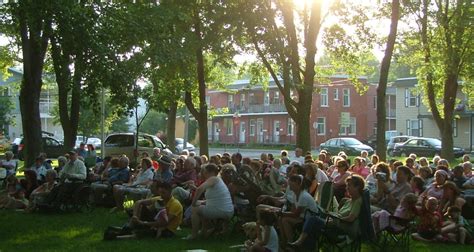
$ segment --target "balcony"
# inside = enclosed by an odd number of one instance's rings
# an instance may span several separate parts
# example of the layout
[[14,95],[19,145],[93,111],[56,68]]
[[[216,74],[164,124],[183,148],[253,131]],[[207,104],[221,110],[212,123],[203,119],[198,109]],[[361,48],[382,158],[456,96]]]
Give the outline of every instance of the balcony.
[[287,110],[284,104],[270,104],[266,105],[261,104],[257,105],[249,105],[247,113],[262,113],[281,112],[287,112]]

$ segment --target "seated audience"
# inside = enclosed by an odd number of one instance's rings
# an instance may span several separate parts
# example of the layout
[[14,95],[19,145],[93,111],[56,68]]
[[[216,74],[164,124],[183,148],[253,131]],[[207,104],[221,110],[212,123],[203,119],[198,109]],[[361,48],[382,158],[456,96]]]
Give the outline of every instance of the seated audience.
[[173,177],[172,167],[174,164],[172,160],[169,156],[164,155],[158,160],[159,166],[159,170],[156,170],[154,180],[159,180],[163,182],[170,183]]
[[319,214],[318,207],[315,200],[313,196],[303,189],[302,185],[303,181],[302,177],[298,175],[293,175],[289,178],[288,182],[290,189],[294,194],[295,198],[295,203],[293,208],[289,210],[283,211],[281,210],[276,213],[279,218],[279,224],[281,232],[280,236],[282,241],[284,244],[293,238],[294,234],[294,229],[296,225],[304,222],[305,214],[306,211],[309,211],[310,213]]
[[408,182],[412,174],[409,168],[405,166],[399,166],[397,169],[397,179],[394,186],[392,188],[388,188],[383,178],[378,179],[378,187],[381,194],[373,204],[373,210],[377,210],[384,209],[391,213],[393,213],[398,205],[399,205],[400,201],[405,194],[412,192],[410,184]]
[[345,182],[346,178],[350,176],[352,174],[347,170],[349,169],[349,165],[347,161],[345,160],[340,160],[336,163],[338,175],[334,177],[333,181],[334,195],[339,203],[344,196],[345,196],[346,190],[346,184]]
[[[198,187],[192,202],[192,215],[191,219],[192,223],[192,232],[186,239],[191,240],[197,238],[199,229],[201,228],[201,234],[208,235],[210,232],[207,225],[210,220],[225,219],[230,219],[234,213],[234,209],[230,193],[227,187],[220,177],[217,177],[218,173],[218,167],[214,164],[209,164],[202,168],[202,174],[205,182]],[[205,200],[199,200],[204,193]]]
[[326,227],[326,220],[318,216],[311,216],[305,219],[302,232],[297,240],[289,245],[293,247],[298,247],[310,250],[315,248],[320,235],[322,234],[322,230],[325,229],[327,234],[348,234],[353,239],[358,232],[359,227],[359,223],[358,219],[362,204],[362,196],[365,183],[363,178],[358,175],[354,175],[347,178],[346,179],[348,195],[351,197],[342,202],[341,206],[337,212],[333,214],[339,218],[334,220],[335,221],[328,222]]
[[52,169],[46,172],[46,179],[45,183],[44,183],[35,189],[30,195],[29,200],[29,204],[26,210],[30,212],[35,210],[38,205],[45,204],[46,202],[47,197],[52,190],[56,187],[58,183],[56,179],[58,175],[56,171]]
[[123,205],[126,195],[130,195],[134,200],[145,198],[150,192],[149,187],[153,181],[154,173],[152,161],[150,158],[143,158],[141,162],[141,167],[136,177],[131,176],[133,177],[129,183],[121,184],[117,184],[113,186],[113,195],[115,202],[116,206],[116,210],[123,210]]
[[419,221],[417,227],[417,232],[412,234],[412,238],[416,240],[424,241],[429,242],[443,239],[442,238],[441,233],[442,217],[438,210],[438,202],[437,198],[433,197],[428,198],[425,196],[422,202],[422,207],[418,211]]
[[43,160],[41,157],[37,157],[35,160],[35,164],[30,168],[25,170],[31,170],[35,171],[36,177],[37,175],[37,180],[40,184],[44,182],[47,169],[44,165]]
[[255,252],[279,252],[279,242],[278,235],[274,226],[276,222],[276,218],[272,212],[263,211],[260,216],[256,223],[256,230],[264,230],[261,232],[256,232],[257,236],[255,240],[248,240],[245,244],[248,251]]
[[14,156],[12,151],[6,151],[5,154],[5,160],[0,161],[0,168],[5,168],[6,170],[6,176],[8,176],[12,174],[16,174],[16,173],[18,166],[18,161],[13,159]]
[[25,209],[28,205],[28,200],[25,196],[25,190],[22,186],[19,181],[14,174],[7,176],[6,183],[6,194],[0,196],[0,209]]
[[[393,214],[394,217],[399,218],[405,220],[411,220],[415,217],[417,213],[416,204],[418,199],[417,195],[411,193],[407,193],[409,194],[404,195],[400,203],[396,209]],[[372,214],[372,219],[376,234],[390,226],[394,230],[401,230],[403,227],[398,224],[397,221],[393,222],[390,221],[390,217],[392,214],[385,210],[381,210]]]
[[445,215],[448,209],[448,208],[454,206],[462,210],[463,207],[466,202],[466,200],[461,197],[460,194],[460,189],[453,182],[449,181],[444,184],[443,189],[443,194],[441,199],[439,202],[439,208],[440,214]]
[[438,200],[441,200],[444,191],[443,187],[447,180],[449,176],[447,172],[444,170],[437,170],[435,173],[435,179],[433,183],[429,186],[427,188],[420,196],[420,199],[423,199],[425,197],[434,197]]
[[130,220],[129,227],[134,231],[132,235],[120,236],[116,238],[131,238],[145,236],[149,236],[157,238],[168,238],[175,237],[178,228],[182,221],[183,212],[183,208],[179,202],[171,194],[171,185],[168,183],[158,181],[154,181],[151,186],[151,191],[154,197],[137,201],[133,207],[133,215]]
[[472,167],[472,163],[470,161],[466,161],[462,164],[464,175],[467,179],[471,179],[469,178],[473,177]]

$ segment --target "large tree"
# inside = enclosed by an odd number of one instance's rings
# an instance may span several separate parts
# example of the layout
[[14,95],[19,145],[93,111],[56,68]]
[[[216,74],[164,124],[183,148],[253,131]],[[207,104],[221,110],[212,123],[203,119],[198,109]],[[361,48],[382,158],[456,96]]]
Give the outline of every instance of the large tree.
[[276,84],[284,99],[284,103],[291,118],[295,121],[297,129],[296,144],[305,151],[309,151],[311,147],[310,139],[310,119],[313,93],[315,92],[315,56],[317,52],[316,42],[320,36],[322,23],[322,1],[306,1],[304,6],[300,10],[294,1],[281,0],[263,1],[249,1],[242,2],[239,16],[242,17],[248,43],[250,43],[273,80]]
[[39,104],[41,90],[43,83],[42,79],[46,53],[48,48],[49,37],[52,31],[52,13],[53,1],[17,0],[19,1],[10,1],[1,4],[1,8],[2,30],[7,32],[6,36],[14,37],[14,42],[19,44],[22,53],[21,58],[23,65],[23,77],[20,89],[20,107],[22,118],[22,123],[25,146],[25,166],[32,166],[37,155],[42,151],[41,138],[42,137]]
[[407,4],[410,14],[408,18],[417,22],[413,28],[414,32],[405,42],[413,45],[414,52],[409,56],[414,64],[419,64],[417,76],[425,95],[423,100],[428,106],[432,113],[434,121],[438,127],[442,143],[441,155],[450,160],[454,159],[453,146],[453,121],[455,117],[454,113],[460,82],[464,76],[468,78],[474,56],[472,40],[474,39],[474,9],[473,2],[469,0],[424,0],[420,1],[414,1]]

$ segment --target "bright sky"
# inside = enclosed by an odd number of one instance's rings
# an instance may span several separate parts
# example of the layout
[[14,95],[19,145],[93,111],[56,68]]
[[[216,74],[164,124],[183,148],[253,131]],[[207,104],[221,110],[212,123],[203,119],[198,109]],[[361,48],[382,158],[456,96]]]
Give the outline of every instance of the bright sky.
[[[325,21],[323,24],[323,28],[319,37],[318,36],[317,47],[318,49],[316,57],[317,58],[321,57],[324,51],[324,47],[322,41],[323,33],[324,29],[338,22],[337,18],[333,16],[327,15]],[[389,31],[390,21],[388,20],[377,20],[368,21],[368,25],[374,29],[380,36],[387,36]],[[323,15],[329,11],[329,6],[336,0],[293,0],[297,8],[302,9],[304,8],[305,4],[310,4],[314,1],[322,1]],[[251,55],[245,54],[235,56],[234,59],[237,63],[242,63],[246,61],[252,61],[256,60],[256,55]],[[381,0],[351,0],[352,3],[357,3],[363,5],[369,5],[367,6],[378,4],[377,2]],[[373,52],[376,58],[380,61],[382,60],[384,54],[383,52],[383,48],[376,47],[372,52]],[[349,34],[354,33],[354,30],[349,27],[346,27]]]

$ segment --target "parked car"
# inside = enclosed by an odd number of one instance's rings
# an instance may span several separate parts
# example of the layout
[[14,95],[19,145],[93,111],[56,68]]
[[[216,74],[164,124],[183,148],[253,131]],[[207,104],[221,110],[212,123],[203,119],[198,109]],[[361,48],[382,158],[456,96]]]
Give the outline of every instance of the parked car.
[[191,152],[191,151],[195,151],[195,146],[188,142],[186,142],[186,148],[184,148],[184,139],[182,138],[176,138],[175,143],[175,150],[177,154],[179,154],[185,149],[186,149]]
[[[65,154],[64,152],[63,145],[60,141],[55,138],[51,136],[45,135],[43,133],[42,140],[42,144],[43,152],[46,153],[47,157],[50,158],[56,158],[60,156]],[[23,160],[24,156],[23,152],[25,148],[24,141],[22,137],[19,145],[18,143],[18,159]]]
[[[416,137],[417,138],[412,138],[401,144],[395,145],[393,152],[394,156],[400,156],[404,157],[409,155],[409,154],[413,153],[419,156],[431,157],[436,155],[440,155],[442,142],[438,139],[434,138],[430,138]],[[465,153],[462,148],[454,147],[453,149],[455,157],[462,157]]]
[[89,139],[88,137],[86,144],[92,144],[96,149],[100,149],[101,147],[101,139],[99,138],[90,137]]
[[358,140],[354,138],[333,138],[328,140],[324,143],[320,145],[320,150],[326,150],[332,154],[333,155],[337,155],[340,151],[344,151],[347,155],[354,156],[360,155],[361,151],[367,151],[370,155],[374,153],[374,150],[369,146],[364,144]]
[[393,156],[393,151],[396,145],[401,144],[414,137],[411,136],[394,136],[393,138],[392,136],[388,142],[387,147],[387,152],[389,156]]
[[77,135],[76,138],[75,145],[75,149],[78,149],[79,148],[81,143],[86,143],[87,139],[85,136]]
[[139,133],[138,138],[138,143],[137,154],[135,151],[135,140],[136,134],[132,133],[115,133],[117,134],[112,134],[106,137],[103,148],[104,156],[109,156],[116,157],[120,156],[124,154],[131,159],[137,156],[141,156],[142,153],[145,152],[152,156],[154,147],[158,147],[163,152],[167,155],[172,156],[173,154],[161,140],[157,137],[152,135]]

